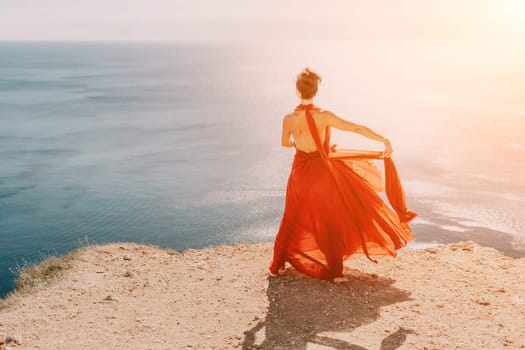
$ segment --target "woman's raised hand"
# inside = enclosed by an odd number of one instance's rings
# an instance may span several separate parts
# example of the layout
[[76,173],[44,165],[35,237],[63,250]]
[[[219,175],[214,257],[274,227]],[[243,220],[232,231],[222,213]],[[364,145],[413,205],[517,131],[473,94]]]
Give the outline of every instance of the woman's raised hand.
[[386,158],[390,158],[393,151],[391,144],[389,140],[385,138],[384,141],[385,149],[383,153],[383,156]]

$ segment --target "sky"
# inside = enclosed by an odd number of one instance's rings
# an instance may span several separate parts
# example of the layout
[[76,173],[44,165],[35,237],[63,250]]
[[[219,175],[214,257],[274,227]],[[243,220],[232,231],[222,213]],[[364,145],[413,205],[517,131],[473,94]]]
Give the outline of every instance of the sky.
[[0,40],[158,40],[162,41],[181,40],[260,40],[293,39],[478,39],[514,40],[525,37],[525,0],[328,0],[324,1],[300,0],[88,0],[0,0]]

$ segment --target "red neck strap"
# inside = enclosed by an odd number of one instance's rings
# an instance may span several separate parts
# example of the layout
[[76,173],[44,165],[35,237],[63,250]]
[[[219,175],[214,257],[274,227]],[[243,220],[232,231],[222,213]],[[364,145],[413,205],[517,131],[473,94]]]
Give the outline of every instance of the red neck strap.
[[318,110],[319,108],[312,104],[306,104],[308,105],[302,104],[301,104],[297,106],[295,110],[298,111],[303,111]]

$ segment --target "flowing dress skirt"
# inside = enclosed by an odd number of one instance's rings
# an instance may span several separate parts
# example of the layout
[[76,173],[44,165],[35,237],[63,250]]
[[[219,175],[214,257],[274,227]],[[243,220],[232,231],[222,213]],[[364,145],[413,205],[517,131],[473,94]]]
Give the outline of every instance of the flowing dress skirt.
[[374,262],[373,256],[395,256],[397,250],[406,245],[414,236],[406,222],[401,222],[399,215],[387,205],[368,182],[349,167],[341,160],[324,160],[319,151],[308,153],[297,150],[287,185],[285,210],[274,245],[274,256],[269,270],[274,273],[283,268],[286,261],[303,273],[316,278],[331,278],[343,276],[343,261],[354,254],[364,254]]

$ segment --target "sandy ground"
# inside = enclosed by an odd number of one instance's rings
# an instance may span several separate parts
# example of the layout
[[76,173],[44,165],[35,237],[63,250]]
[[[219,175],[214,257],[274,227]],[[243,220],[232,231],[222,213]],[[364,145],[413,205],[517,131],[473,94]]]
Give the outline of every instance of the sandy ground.
[[271,244],[242,245],[233,247],[222,246],[201,250],[190,250],[183,253],[130,243],[120,243],[84,248],[65,275],[49,285],[37,288],[14,298],[10,307],[0,311],[0,344],[9,336],[8,343],[0,348],[23,349],[349,349],[525,349],[525,259],[514,259],[502,255],[497,251],[468,242],[421,250],[404,249],[396,259],[384,258],[376,265],[361,257],[347,261],[349,281],[338,285],[325,281],[308,278],[290,268],[280,277],[268,278],[266,268],[271,256]]

